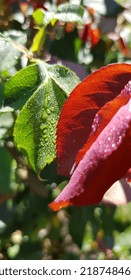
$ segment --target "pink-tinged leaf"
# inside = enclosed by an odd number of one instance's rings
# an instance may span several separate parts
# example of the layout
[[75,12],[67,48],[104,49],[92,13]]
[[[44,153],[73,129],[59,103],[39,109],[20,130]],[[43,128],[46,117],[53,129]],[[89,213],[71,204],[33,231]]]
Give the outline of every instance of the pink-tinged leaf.
[[128,102],[130,98],[130,82],[129,82],[122,91],[120,95],[116,96],[112,101],[108,102],[99,110],[95,116],[94,121],[93,119],[92,129],[91,133],[86,143],[78,153],[76,158],[75,165],[76,166],[80,161],[83,157],[84,155],[93,143],[97,138],[101,132],[107,125],[111,120],[112,118],[120,108]]
[[65,103],[62,110],[58,124],[57,131],[57,145],[58,167],[58,172],[62,175],[69,175],[72,167],[75,161],[76,156],[79,150],[83,147],[87,140],[90,134],[93,121],[94,117],[99,109],[106,103],[110,101],[118,95],[130,79],[131,71],[131,65],[122,63],[123,64],[115,64],[109,65],[98,70],[90,75],[84,80],[73,90],[68,99]]
[[95,141],[91,146],[82,159],[75,170],[68,184],[60,194],[50,206],[54,211],[66,206],[71,205],[81,206],[84,205],[96,204],[100,202],[104,194],[110,187],[115,182],[125,176],[131,165],[131,97],[127,104],[121,107],[114,116],[108,124],[102,131]]

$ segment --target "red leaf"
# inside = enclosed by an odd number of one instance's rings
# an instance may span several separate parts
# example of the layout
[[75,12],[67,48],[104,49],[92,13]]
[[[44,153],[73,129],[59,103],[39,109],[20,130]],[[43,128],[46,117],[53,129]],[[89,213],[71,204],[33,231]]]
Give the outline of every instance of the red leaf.
[[[71,178],[68,184],[56,199],[56,200],[49,205],[54,210],[58,210],[63,207],[70,205],[75,205],[79,206],[99,203],[101,201],[104,194],[110,187],[113,183],[125,176],[131,165],[131,101],[131,97],[127,104],[121,107],[105,128],[102,131],[95,141],[91,146],[82,159],[78,165]],[[130,94],[131,89],[129,89]]]
[[128,85],[127,85],[124,90],[122,90],[121,94],[111,101],[106,103],[98,112],[95,117],[93,122],[92,129],[91,133],[86,143],[82,149],[78,152],[76,159],[76,164],[74,165],[77,165],[83,157],[84,155],[93,143],[97,138],[103,129],[105,128],[112,118],[120,108],[120,107],[124,105],[128,102],[130,98],[129,89]]
[[80,33],[81,34],[79,34],[82,41],[85,42],[88,40],[90,41],[91,45],[91,47],[93,47],[99,42],[100,36],[100,32],[98,28],[93,29],[91,26],[91,24],[86,24],[83,31],[82,29]]
[[122,37],[121,38],[120,36],[118,41],[121,52],[123,52],[123,53],[127,58],[129,54],[129,50]]
[[130,79],[131,71],[131,65],[122,63],[123,64],[115,64],[109,65],[98,70],[90,75],[84,80],[73,90],[68,99],[64,104],[58,124],[57,131],[57,145],[58,167],[58,172],[63,175],[69,175],[72,167],[75,161],[76,156],[78,152],[83,146],[86,142],[88,138],[91,131],[91,128],[94,117],[97,112],[105,103],[110,101],[118,95]]
[[90,29],[90,31],[88,35],[89,39],[91,43],[91,46],[92,48],[99,42],[100,38],[100,32],[98,28],[94,29]]

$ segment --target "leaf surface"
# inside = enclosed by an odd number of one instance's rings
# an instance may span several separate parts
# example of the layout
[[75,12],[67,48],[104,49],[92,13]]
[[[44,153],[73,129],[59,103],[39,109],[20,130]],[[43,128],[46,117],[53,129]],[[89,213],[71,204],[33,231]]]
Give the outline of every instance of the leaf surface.
[[131,65],[122,63],[123,64],[115,64],[109,65],[98,70],[90,75],[85,79],[73,90],[68,99],[63,106],[57,128],[57,145],[58,167],[58,172],[62,175],[69,175],[79,150],[82,148],[87,141],[92,129],[92,125],[95,115],[99,109],[118,95],[130,79],[131,73]]
[[56,18],[61,21],[70,22],[76,22],[80,23],[84,22],[82,21],[84,13],[84,8],[82,6],[74,4],[64,3],[66,4],[62,4],[58,6],[57,13],[55,15]]
[[36,10],[33,14],[34,19],[36,24],[41,25],[47,26],[49,24],[53,25],[55,24],[57,20],[65,22],[83,23],[83,18],[85,10],[84,9],[81,5],[66,3],[64,4],[60,4],[55,12],[46,10],[40,8]]
[[[16,121],[14,129],[14,137],[16,145],[27,152],[29,160],[31,164],[35,171],[39,173],[46,165],[51,163],[56,156],[56,150],[55,146],[56,136],[56,127],[60,112],[62,106],[70,92],[76,85],[79,81],[78,77],[72,71],[65,67],[60,65],[48,65],[41,61],[38,61],[38,63],[28,67],[17,74],[9,82],[8,87],[8,91],[6,91],[6,95],[12,99],[19,101],[23,103],[27,101],[20,112]],[[11,91],[11,86],[13,90],[14,88],[14,92]],[[13,80],[15,80],[15,88],[14,85]]]
[[[20,44],[25,44],[26,42],[26,36],[23,32],[17,31],[11,31],[7,32],[3,33],[5,34],[0,33],[0,68],[0,72],[6,71],[8,70],[17,63],[17,59],[19,58],[21,53],[20,52],[21,50],[16,47],[15,48],[15,43],[17,47],[19,43]],[[13,42],[12,40],[13,38]],[[22,49],[22,46],[21,47]]]
[[101,201],[104,194],[110,187],[113,183],[125,176],[131,165],[131,103],[131,99],[129,99],[128,103],[120,108],[114,116],[109,123],[102,131],[95,141],[91,146],[82,159],[75,170],[68,184],[56,199],[56,200],[49,205],[54,210],[58,210],[63,207],[70,205],[82,206],[83,205],[96,204]]
[[114,115],[116,114],[119,109],[129,101],[130,98],[128,83],[124,90],[123,90],[120,95],[119,95],[114,99],[111,101],[106,103],[98,112],[95,116],[94,120],[93,121],[91,134],[90,134],[89,138],[83,148],[79,151],[77,156],[76,159],[76,164],[78,164],[83,157],[84,155],[93,143],[97,138],[102,131],[107,125],[111,120]]
[[4,95],[5,99],[5,104],[8,105],[12,106],[15,109],[21,109],[22,107],[37,88],[45,77],[41,75],[40,69],[38,64],[34,64],[32,65],[27,67],[17,72],[14,76],[9,79],[5,85]]
[[44,10],[42,8],[38,8],[38,9],[34,11],[33,16],[34,20],[36,24],[41,25],[43,24],[44,16]]

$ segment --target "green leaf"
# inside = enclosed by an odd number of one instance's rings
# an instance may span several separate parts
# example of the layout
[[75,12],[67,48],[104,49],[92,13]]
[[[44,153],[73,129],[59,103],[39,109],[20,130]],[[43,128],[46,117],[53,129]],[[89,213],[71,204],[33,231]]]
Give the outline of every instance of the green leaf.
[[62,65],[57,64],[53,65],[46,64],[47,70],[50,76],[55,82],[65,93],[67,97],[68,97],[70,93],[73,89],[80,81],[76,74],[68,68]]
[[53,26],[54,26],[57,20],[56,16],[55,18],[55,13],[53,12],[48,11],[44,11],[44,18],[43,22],[44,26],[48,26],[46,25],[51,24]]
[[62,4],[58,6],[57,13],[55,15],[56,18],[61,21],[68,22],[72,22],[83,23],[84,8],[83,7],[79,5],[66,3],[67,4]]
[[44,10],[40,8],[36,10],[35,10],[33,14],[33,16],[34,20],[37,25],[42,25],[43,24],[44,16]]
[[[19,43],[25,44],[26,40],[26,36],[23,32],[17,31],[9,31],[11,32],[6,32],[3,34],[0,33],[0,68],[0,72],[6,71],[16,64],[17,60],[20,56],[20,52],[23,51],[23,46],[20,47]],[[14,41],[11,40],[13,39]]]
[[9,107],[5,107],[1,109],[0,110],[0,140],[4,138],[5,135],[7,135],[9,129],[13,126],[14,120],[14,119],[11,112],[11,108]]
[[45,28],[43,25],[43,27],[39,29],[39,30],[36,34],[33,40],[33,43],[31,47],[31,51],[34,52],[39,52],[41,48],[44,43],[45,35]]
[[20,31],[16,30],[7,30],[9,31],[5,31],[3,34],[4,37],[6,41],[13,44],[14,41],[14,43],[16,42],[18,44],[22,44],[22,46],[26,44],[27,40],[27,36],[25,32]]
[[43,24],[45,28],[48,24],[51,24],[53,26],[57,20],[57,18],[55,18],[55,14],[52,10],[52,12],[50,11],[46,11],[43,9],[37,9],[33,14],[34,19],[36,24],[38,25],[42,25]]
[[9,109],[6,107],[5,108],[7,109],[4,113],[4,107],[3,110],[1,108],[0,113],[0,127],[7,128],[8,128],[12,127],[14,120],[10,110],[10,106]]
[[0,40],[0,62],[1,60],[0,67],[0,72],[6,71],[10,69],[10,68],[16,64],[16,60],[20,55],[19,51],[12,46],[11,44],[3,40]]
[[79,23],[83,23],[83,19],[84,13],[85,12],[83,7],[79,5],[66,3],[67,4],[62,4],[58,6],[58,9],[54,12],[46,11],[42,9],[38,9],[34,12],[33,16],[36,24],[41,25],[43,24],[45,27],[49,24],[54,25],[57,20],[65,22],[72,22]]
[[[72,71],[65,67],[60,65],[53,65],[53,66],[46,64],[42,61],[38,61],[38,64],[31,65],[37,70],[36,76],[36,80],[39,80],[34,88],[30,89],[30,93],[32,91],[32,95],[22,109],[16,121],[14,130],[14,134],[15,142],[19,148],[23,149],[27,152],[30,163],[36,172],[40,172],[45,166],[53,161],[56,156],[55,144],[56,136],[56,127],[60,112],[63,104],[69,94],[75,86],[79,83],[79,79]],[[20,98],[19,87],[21,88],[20,83],[17,88],[17,93],[15,91],[15,98],[17,94],[19,99]],[[27,94],[28,88],[24,90],[28,96],[31,94]],[[28,67],[28,72],[28,76],[31,68]],[[25,88],[26,88],[28,83],[26,81]]]
[[1,108],[3,101],[4,96],[3,91],[3,85],[0,79],[0,108]]
[[32,65],[27,67],[17,72],[14,76],[9,79],[5,85],[4,95],[5,99],[5,104],[8,105],[9,105],[16,109],[20,109],[25,103],[32,94],[37,88],[40,84],[44,78],[41,74],[38,64],[34,64]]
[[3,107],[0,109],[0,115],[1,113],[5,113],[9,112],[9,113],[14,111],[15,110],[11,107],[7,106]]

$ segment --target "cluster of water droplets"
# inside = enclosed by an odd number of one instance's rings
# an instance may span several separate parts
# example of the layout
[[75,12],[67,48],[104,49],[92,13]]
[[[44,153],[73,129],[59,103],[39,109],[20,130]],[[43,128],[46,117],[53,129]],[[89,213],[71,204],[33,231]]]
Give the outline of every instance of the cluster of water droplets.
[[[108,126],[108,130],[106,127],[104,138],[99,141],[99,148],[102,149],[103,149],[103,153],[104,157],[106,157],[114,151],[117,150],[126,135],[127,130],[130,128],[131,122],[131,113],[130,109],[127,110],[123,108],[127,105],[121,107],[116,115],[111,121]],[[130,94],[131,94],[131,82],[130,82],[125,86],[124,90]],[[106,135],[107,133],[107,137]]]
[[40,128],[41,132],[40,147],[40,151],[41,151],[39,155],[39,164],[42,160],[42,159],[44,155],[44,159],[50,162],[51,159],[54,155],[55,157],[55,152],[54,145],[56,140],[55,131],[56,124],[55,109],[55,101],[53,105],[53,99],[52,94],[49,93],[51,92],[45,92],[44,99],[44,104],[41,115],[41,121]]
[[102,116],[100,114],[96,114],[94,120],[93,119],[92,129],[92,133],[95,133],[99,127],[102,119]]
[[118,125],[120,126],[114,126],[110,127],[110,131],[109,129],[105,135],[104,134],[104,139],[100,139],[102,140],[98,141],[99,147],[99,151],[102,151],[103,158],[105,158],[110,155],[113,151],[117,150],[117,149],[120,145],[122,141],[122,140],[125,136],[125,127],[123,131],[121,128],[122,123],[120,124]]
[[[125,105],[126,106],[122,106],[116,114],[105,128],[98,137],[97,140],[85,155],[84,157],[79,164],[77,168],[77,173],[76,170],[73,174],[69,184],[70,190],[69,198],[73,199],[73,197],[78,196],[83,192],[84,192],[84,188],[81,187],[81,181],[83,181],[85,176],[88,172],[96,167],[101,159],[104,160],[120,147],[121,144],[123,140],[126,136],[127,131],[129,128],[131,124],[131,114],[130,110],[128,110],[129,107]],[[95,133],[99,127],[100,123],[101,123],[102,117],[100,114],[96,114],[92,127],[93,134],[94,133]],[[131,96],[131,80],[125,87],[123,91],[123,93],[125,92],[130,94]],[[73,185],[75,181],[75,189],[71,186]]]
[[131,96],[131,79],[124,88],[122,92],[122,93],[126,93],[125,92],[130,94]]

